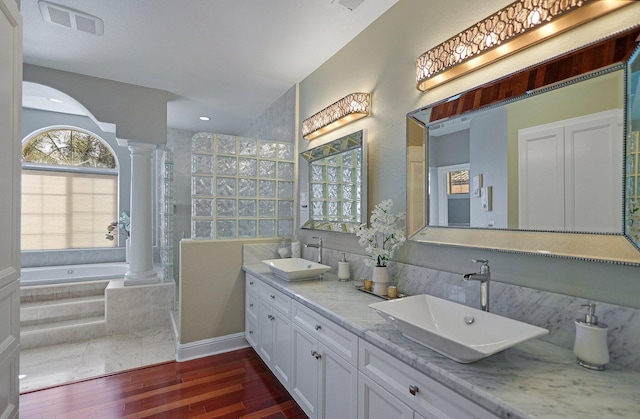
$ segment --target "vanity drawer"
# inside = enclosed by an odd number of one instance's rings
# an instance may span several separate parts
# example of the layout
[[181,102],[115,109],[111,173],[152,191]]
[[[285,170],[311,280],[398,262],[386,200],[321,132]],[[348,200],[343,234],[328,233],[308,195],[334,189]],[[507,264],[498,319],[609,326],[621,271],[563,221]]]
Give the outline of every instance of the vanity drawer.
[[359,370],[381,385],[393,395],[422,415],[426,418],[473,418],[482,419],[489,418],[494,419],[498,417],[466,398],[434,380],[419,372],[367,342],[361,340],[359,345],[360,349],[359,360]]
[[258,295],[258,288],[261,281],[257,279],[257,278],[250,274],[246,275],[245,283],[246,293],[248,293],[252,294],[256,296]]
[[245,301],[246,305],[245,309],[246,311],[246,317],[251,319],[257,325],[258,307],[257,300],[258,296],[248,292],[246,293],[246,297]]
[[258,297],[266,301],[273,307],[280,311],[288,317],[290,316],[291,308],[291,298],[285,294],[266,284],[260,281],[258,288]]
[[305,331],[338,354],[353,366],[357,367],[358,351],[358,340],[357,336],[348,331],[307,307],[296,301],[292,302],[292,320]]

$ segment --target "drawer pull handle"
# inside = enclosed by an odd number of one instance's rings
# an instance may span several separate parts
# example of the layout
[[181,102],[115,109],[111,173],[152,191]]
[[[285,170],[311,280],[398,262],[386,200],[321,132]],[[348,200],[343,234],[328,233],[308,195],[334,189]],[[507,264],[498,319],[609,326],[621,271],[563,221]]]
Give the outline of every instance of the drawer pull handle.
[[254,282],[252,281],[249,282],[250,285],[254,285]]
[[317,331],[321,329],[321,325],[315,325],[315,330]]
[[276,318],[272,315],[270,314],[267,316],[269,320],[273,320]]
[[251,336],[254,332],[253,331],[249,331],[249,333]]
[[419,392],[419,388],[418,387],[414,385],[410,385],[409,388],[409,393],[414,396]]
[[311,350],[311,354],[315,359],[319,359],[321,358],[321,354],[314,350],[312,352]]
[[271,300],[272,299],[275,299],[276,298],[275,295],[270,295]]
[[254,304],[252,303],[251,302],[249,306],[252,308],[253,308]]

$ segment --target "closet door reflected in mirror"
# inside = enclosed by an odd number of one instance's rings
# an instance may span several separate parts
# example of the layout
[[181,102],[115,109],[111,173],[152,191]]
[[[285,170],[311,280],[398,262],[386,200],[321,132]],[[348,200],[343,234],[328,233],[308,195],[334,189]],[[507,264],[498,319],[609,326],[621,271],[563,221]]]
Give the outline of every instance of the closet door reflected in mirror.
[[[407,124],[407,233],[411,240],[443,244],[640,265],[639,237],[640,213],[635,197],[638,190],[636,174],[638,145],[633,105],[638,87],[634,59],[626,61],[637,47],[640,28],[637,27],[563,55],[409,113]],[[450,222],[451,203],[460,211],[467,196],[451,194],[447,169],[468,165],[469,222],[458,216],[455,224]],[[627,123],[625,136],[625,115],[631,118]]]

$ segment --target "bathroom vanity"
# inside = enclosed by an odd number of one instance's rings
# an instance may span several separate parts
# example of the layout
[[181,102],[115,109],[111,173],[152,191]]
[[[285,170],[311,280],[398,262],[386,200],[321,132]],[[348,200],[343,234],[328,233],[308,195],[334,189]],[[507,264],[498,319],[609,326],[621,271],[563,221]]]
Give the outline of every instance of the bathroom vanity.
[[526,342],[472,364],[460,364],[406,338],[367,306],[381,299],[356,290],[353,282],[339,282],[334,275],[328,274],[321,280],[289,282],[278,279],[264,264],[244,265],[246,276],[246,338],[310,418],[448,418],[615,417],[636,417],[640,406],[640,372],[626,369],[610,364],[604,372],[589,371],[577,365],[572,351],[537,339]]

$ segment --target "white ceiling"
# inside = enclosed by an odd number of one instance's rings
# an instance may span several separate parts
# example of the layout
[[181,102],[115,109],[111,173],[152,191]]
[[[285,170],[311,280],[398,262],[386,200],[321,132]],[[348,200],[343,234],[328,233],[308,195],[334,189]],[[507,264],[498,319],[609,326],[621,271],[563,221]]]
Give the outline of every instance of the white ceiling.
[[[346,9],[345,4],[358,4],[359,0],[48,0],[104,20],[104,35],[99,36],[45,22],[38,7],[38,0],[22,0],[21,8],[24,22],[24,62],[36,65],[169,91],[167,110],[169,127],[198,131],[210,131],[233,134],[241,133],[261,113],[292,86],[306,77],[394,4],[398,0],[365,0],[353,10]],[[32,87],[25,92],[24,105],[49,103],[40,97],[38,91]],[[212,121],[204,122],[197,119],[202,115],[210,116]]]

